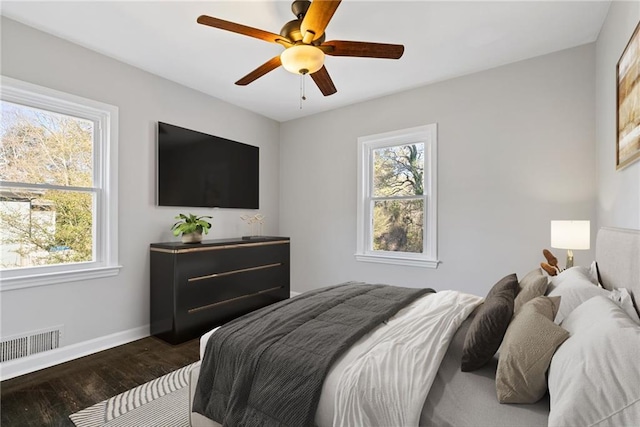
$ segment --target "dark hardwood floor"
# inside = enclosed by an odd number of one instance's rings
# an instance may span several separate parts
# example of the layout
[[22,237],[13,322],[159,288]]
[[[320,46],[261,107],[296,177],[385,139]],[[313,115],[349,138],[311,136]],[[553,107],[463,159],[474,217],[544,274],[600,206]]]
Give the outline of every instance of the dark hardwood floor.
[[171,345],[154,337],[149,337],[137,341],[29,374],[0,382],[0,425],[4,427],[17,426],[75,426],[67,416],[73,413],[198,360],[199,356],[199,340],[195,339],[178,345]]

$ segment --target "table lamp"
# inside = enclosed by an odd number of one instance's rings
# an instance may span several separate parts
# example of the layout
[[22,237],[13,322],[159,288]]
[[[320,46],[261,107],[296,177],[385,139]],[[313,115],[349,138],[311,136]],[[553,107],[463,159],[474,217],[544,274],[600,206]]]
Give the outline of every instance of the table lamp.
[[586,250],[590,249],[590,221],[586,220],[575,221],[553,220],[551,223],[551,247],[559,249],[567,249],[567,255],[566,268],[573,268],[573,250]]

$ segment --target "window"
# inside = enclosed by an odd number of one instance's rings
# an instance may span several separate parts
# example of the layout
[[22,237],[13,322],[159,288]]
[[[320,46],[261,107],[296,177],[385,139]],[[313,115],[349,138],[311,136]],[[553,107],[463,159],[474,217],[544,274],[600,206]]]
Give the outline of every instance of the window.
[[12,79],[2,76],[0,138],[0,289],[4,290],[109,276],[118,274],[117,251],[117,125],[118,111],[116,107]]
[[437,268],[436,175],[437,124],[358,138],[359,161],[358,166],[358,223],[356,260]]

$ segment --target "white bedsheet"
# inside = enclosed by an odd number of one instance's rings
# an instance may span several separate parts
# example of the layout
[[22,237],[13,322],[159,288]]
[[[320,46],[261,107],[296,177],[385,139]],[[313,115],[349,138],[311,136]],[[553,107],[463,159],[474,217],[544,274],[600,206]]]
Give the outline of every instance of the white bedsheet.
[[443,291],[424,296],[402,310],[385,324],[375,329],[360,340],[333,365],[324,383],[315,421],[320,427],[335,426],[417,426],[426,397],[451,340],[460,325],[482,301],[481,297],[454,291]]
[[[455,291],[443,291],[425,295],[400,311],[386,323],[376,328],[357,342],[334,363],[325,379],[315,419],[316,424],[320,427],[337,426],[417,426],[426,397],[451,340],[460,325],[483,299],[480,297]],[[200,343],[200,355],[202,359],[208,339],[216,328],[202,337]]]

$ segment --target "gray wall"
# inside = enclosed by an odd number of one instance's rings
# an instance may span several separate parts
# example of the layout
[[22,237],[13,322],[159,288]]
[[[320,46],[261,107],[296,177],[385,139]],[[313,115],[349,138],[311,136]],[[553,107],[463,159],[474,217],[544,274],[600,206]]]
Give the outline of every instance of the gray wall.
[[156,76],[2,17],[2,74],[14,78],[114,105],[119,108],[119,258],[123,267],[119,275],[112,278],[60,284],[1,293],[1,311],[2,335],[6,336],[61,324],[65,325],[63,343],[68,345],[149,325],[149,242],[178,240],[168,230],[178,212],[190,212],[213,215],[213,228],[208,238],[235,237],[248,232],[239,217],[248,211],[235,210],[156,207],[155,202],[155,127],[158,120],[240,141],[260,147],[261,212],[267,217],[265,234],[278,234],[279,158],[279,123]]
[[599,226],[607,226],[640,229],[640,160],[616,172],[615,161],[616,137],[616,65],[636,26],[640,20],[640,2],[612,1],[609,12],[596,44],[596,132],[598,200],[597,218]]
[[[483,294],[502,276],[512,272],[524,274],[543,261],[541,250],[550,246],[550,219],[589,219],[595,223],[596,184],[594,171],[595,165],[595,47],[591,44],[439,83],[282,124],[280,155],[280,232],[292,238],[292,290],[303,291],[348,280],[389,283],[415,287],[431,286],[437,289],[454,289]],[[357,137],[421,125],[438,122],[438,247],[438,255],[442,263],[437,270],[355,262],[356,236],[356,143]],[[576,251],[576,264],[589,263],[593,258],[593,251]],[[557,255],[564,261],[563,251],[556,250]]]

